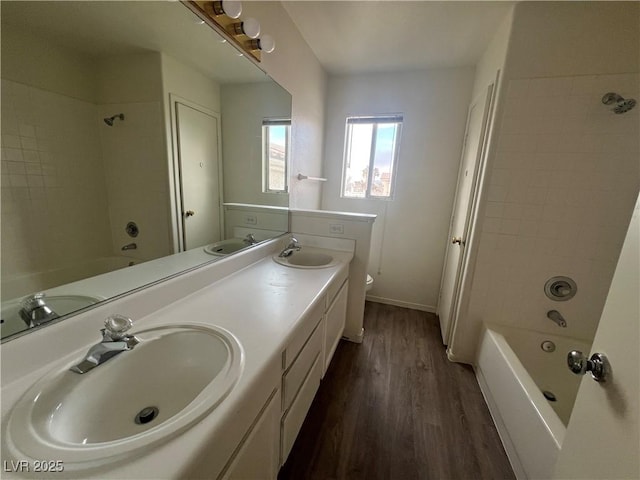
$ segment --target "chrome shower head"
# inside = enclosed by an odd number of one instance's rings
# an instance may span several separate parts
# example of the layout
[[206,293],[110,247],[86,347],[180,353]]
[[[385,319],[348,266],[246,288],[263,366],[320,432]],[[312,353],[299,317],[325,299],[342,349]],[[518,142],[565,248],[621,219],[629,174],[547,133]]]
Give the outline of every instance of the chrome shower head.
[[113,126],[115,118],[119,118],[120,120],[124,120],[124,114],[122,113],[119,114],[117,114],[111,117],[107,117],[103,119],[105,123],[109,126]]
[[635,99],[626,99],[614,92],[610,92],[605,94],[602,98],[602,103],[606,105],[615,105],[612,109],[614,113],[619,114],[625,113],[633,108],[637,103]]

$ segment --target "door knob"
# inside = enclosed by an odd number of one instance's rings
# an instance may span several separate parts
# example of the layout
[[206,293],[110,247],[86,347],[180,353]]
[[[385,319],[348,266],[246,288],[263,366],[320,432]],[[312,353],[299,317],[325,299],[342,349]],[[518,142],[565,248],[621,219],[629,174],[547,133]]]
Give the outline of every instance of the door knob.
[[588,371],[590,372],[593,379],[599,382],[605,382],[610,369],[608,361],[606,356],[600,353],[594,353],[589,360],[581,351],[574,350],[569,352],[567,358],[567,364],[572,373],[579,375],[583,375]]
[[192,210],[188,210],[185,212],[185,216],[188,217],[190,217],[195,215],[195,212]]
[[452,244],[464,245],[464,241],[463,241],[462,237],[453,237],[452,240]]

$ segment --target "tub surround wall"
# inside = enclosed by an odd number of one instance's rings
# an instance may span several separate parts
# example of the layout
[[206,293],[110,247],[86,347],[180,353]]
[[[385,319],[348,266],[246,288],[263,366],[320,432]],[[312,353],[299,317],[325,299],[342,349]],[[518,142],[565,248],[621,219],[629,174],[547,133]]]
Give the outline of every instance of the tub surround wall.
[[[369,296],[371,300],[435,312],[443,264],[451,211],[474,72],[472,67],[411,72],[342,76],[332,76],[329,82],[327,100],[325,175],[330,180],[323,185],[322,209],[359,212],[378,215],[373,232],[368,272],[375,280]],[[402,113],[404,117],[398,164],[394,198],[390,201],[340,198],[346,116],[366,114]]]
[[[96,121],[99,127],[108,194],[113,254],[122,254],[121,247],[133,241],[137,244],[137,248],[126,253],[139,260],[144,261],[171,254],[169,211],[169,195],[167,177],[167,159],[163,130],[161,56],[158,52],[105,58],[98,61],[97,99],[100,104]],[[125,227],[132,220],[139,226],[139,234],[134,240],[126,234]],[[122,121],[116,118],[112,127],[107,126],[102,119],[122,112],[126,118]]]
[[[24,281],[2,284],[3,299],[16,297],[51,286],[40,273],[111,254],[110,228],[95,97],[95,63],[88,57],[54,46],[39,38],[8,28],[2,29],[2,217],[2,274],[4,279],[22,277]],[[78,223],[92,225],[92,229],[76,229]],[[37,52],[35,57],[25,52]]]
[[318,182],[300,181],[296,178],[298,173],[321,177],[323,172],[323,141],[325,114],[326,73],[310,48],[299,32],[280,2],[249,1],[243,3],[243,16],[259,18],[262,32],[271,34],[277,43],[274,53],[262,55],[261,68],[292,95],[292,137],[290,171],[290,188],[289,205],[294,208],[311,209],[321,208],[321,186]]
[[[638,109],[617,116],[601,103],[602,94],[615,90],[624,96],[638,97],[638,4],[618,2],[573,3],[555,2],[524,2],[516,6],[504,75],[505,94],[496,116],[494,147],[489,155],[486,176],[481,195],[478,234],[479,247],[465,309],[461,311],[449,352],[458,360],[472,363],[482,321],[494,322],[591,340],[595,331],[638,190]],[[570,275],[578,282],[578,296],[561,304],[548,300],[542,291],[545,281],[555,275]],[[568,328],[563,330],[546,318],[546,311],[558,309],[567,318]],[[530,42],[531,37],[552,39],[553,49],[547,42]],[[601,18],[621,20],[615,26]]]

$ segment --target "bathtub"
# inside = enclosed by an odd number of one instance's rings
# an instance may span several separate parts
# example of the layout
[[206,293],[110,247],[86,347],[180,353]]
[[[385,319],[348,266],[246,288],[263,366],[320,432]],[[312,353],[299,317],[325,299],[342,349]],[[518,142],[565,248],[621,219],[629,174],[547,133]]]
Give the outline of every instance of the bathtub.
[[[483,333],[478,350],[475,368],[477,378],[517,478],[522,479],[551,479],[557,457],[562,444],[581,378],[571,373],[566,366],[566,355],[571,350],[589,351],[590,344],[581,340],[547,334],[534,331],[488,325]],[[546,345],[548,352],[541,347],[544,341]]]
[[121,256],[102,257],[72,264],[55,269],[33,272],[2,278],[1,288],[3,301],[20,298],[31,293],[46,290],[61,285],[66,284],[86,278],[91,277],[139,263],[137,259],[125,255]]

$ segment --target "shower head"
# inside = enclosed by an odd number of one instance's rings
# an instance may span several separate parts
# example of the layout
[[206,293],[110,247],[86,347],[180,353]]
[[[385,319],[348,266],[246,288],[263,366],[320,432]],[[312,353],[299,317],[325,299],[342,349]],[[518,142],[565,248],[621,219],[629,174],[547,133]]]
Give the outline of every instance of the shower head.
[[619,114],[625,113],[633,108],[637,103],[635,99],[626,99],[614,92],[610,92],[605,94],[602,98],[602,103],[606,105],[615,105],[612,109],[614,113]]
[[120,120],[124,120],[124,114],[122,113],[109,117],[107,117],[103,119],[105,123],[109,126],[113,126],[115,118],[119,118]]

